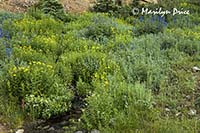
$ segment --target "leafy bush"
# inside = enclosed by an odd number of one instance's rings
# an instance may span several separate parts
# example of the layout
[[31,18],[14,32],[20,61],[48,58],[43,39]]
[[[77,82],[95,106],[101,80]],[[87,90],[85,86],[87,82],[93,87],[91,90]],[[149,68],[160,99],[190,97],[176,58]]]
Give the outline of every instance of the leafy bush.
[[37,3],[36,7],[42,11],[43,13],[52,15],[53,16],[56,18],[61,20],[65,22],[71,21],[70,15],[69,17],[65,12],[62,4],[57,1],[59,0],[41,0]]
[[59,22],[52,18],[45,16],[41,18],[43,19],[37,20],[30,16],[26,16],[21,19],[17,21],[13,24],[13,29],[15,32],[16,35],[18,33],[19,36],[15,36],[15,39],[27,39],[29,37],[35,37],[35,35],[39,35],[44,36],[51,35],[57,33],[62,33],[62,32],[65,28],[64,29],[64,24],[61,22]]
[[[54,72],[53,66],[51,65],[40,62],[36,62],[35,61],[31,62],[27,65],[11,66],[8,71],[5,75],[4,83],[7,83],[0,86],[5,89],[5,93],[12,98],[12,97],[17,98],[18,102],[18,103],[22,104],[22,100],[23,102],[25,99],[25,103],[29,104],[24,106],[28,106],[29,109],[31,104],[32,103],[41,105],[35,110],[38,110],[37,114],[32,114],[37,118],[41,116],[44,118],[48,117],[48,118],[52,115],[56,115],[56,112],[58,113],[62,111],[63,112],[67,110],[68,110],[70,101],[71,99],[71,93],[61,81],[58,76]],[[50,96],[53,95],[56,97],[57,95],[58,99],[57,100],[53,102],[51,96],[48,103],[43,103],[45,98]],[[28,98],[27,101],[26,101],[26,97],[30,97],[28,96],[32,95],[36,97],[36,101],[32,101],[34,98],[32,100]],[[48,114],[45,113],[46,109],[50,111]],[[55,107],[54,103],[61,103]],[[52,103],[52,108],[48,106]],[[53,109],[55,112],[50,113]],[[56,111],[55,108],[59,109]],[[46,104],[42,107],[43,105],[41,104]],[[40,104],[40,100],[42,100],[41,102]],[[61,98],[64,97],[65,99]],[[60,95],[60,100],[59,98]]]
[[[110,128],[115,129],[115,127],[119,121],[118,121],[123,112],[129,111],[129,109],[135,110],[133,111],[135,112],[139,112],[142,110],[149,110],[151,107],[152,97],[150,92],[145,90],[144,86],[143,86],[138,83],[134,85],[128,84],[124,82],[120,82],[115,79],[117,78],[112,77],[111,78],[108,82],[109,83],[99,82],[95,82],[95,91],[91,96],[87,98],[88,107],[84,111],[83,117],[82,118],[83,122],[87,129],[91,129],[95,128],[100,129]],[[130,116],[133,118],[138,122],[142,114],[138,116]],[[138,128],[138,126],[141,126],[142,122],[140,124],[136,125],[132,125],[132,127]],[[146,114],[145,112],[143,115]],[[124,117],[125,118],[128,116]],[[136,124],[138,123],[133,123]]]
[[112,36],[113,32],[111,28],[112,24],[112,20],[105,16],[101,15],[97,16],[96,15],[93,19],[92,17],[92,23],[83,30],[81,34],[84,34],[81,36],[83,36],[87,38],[104,44],[104,43],[108,41],[108,37],[109,38]]
[[135,24],[133,29],[133,33],[137,36],[145,34],[155,34],[161,32],[163,32],[165,27],[166,27],[167,22],[166,22],[162,20],[161,21],[159,16],[155,17],[157,16],[153,16],[153,20],[152,17],[144,17],[142,16],[138,19],[134,20],[134,24]]
[[197,54],[200,50],[199,41],[184,40],[180,41],[177,45],[178,45],[178,49],[183,52],[184,52],[189,55],[191,56]]
[[84,37],[92,40],[97,42],[101,44],[105,44],[111,39],[118,34],[130,34],[130,32],[132,28],[131,26],[127,26],[124,22],[118,19],[113,18],[109,18],[108,16],[103,14],[103,15],[100,14],[92,18],[92,23],[84,29],[82,30],[80,34]]
[[6,55],[5,47],[1,42],[0,47],[0,60],[4,60]]
[[94,11],[101,12],[113,12],[117,11],[120,5],[120,3],[116,3],[120,0],[97,0],[96,5],[93,7]]
[[98,70],[100,66],[100,59],[103,55],[101,53],[97,53],[91,52],[92,53],[87,52],[83,53],[73,52],[69,54],[65,54],[62,57],[63,63],[69,68],[71,68],[72,78],[72,86],[76,87],[77,93],[78,95],[83,96],[85,97],[93,91],[93,88],[91,84],[92,80],[92,78],[95,72],[98,71]]
[[81,96],[85,97],[86,96],[91,95],[93,91],[93,86],[90,84],[86,82],[83,82],[81,78],[78,80],[78,81],[76,86],[78,95]]
[[161,37],[162,41],[160,44],[160,48],[161,50],[165,50],[170,49],[175,47],[177,42],[177,38],[172,34],[160,34],[159,36]]
[[154,124],[152,124],[152,127],[148,129],[147,129],[150,133],[150,131],[154,131],[159,133],[178,132],[194,132],[199,130],[199,122],[198,122],[194,119],[186,120],[188,119],[184,117],[180,119],[172,119],[168,118],[159,120],[154,122]]
[[[184,25],[178,24],[175,26],[168,22],[173,18],[166,17],[167,26],[156,17],[153,23],[150,16],[142,18],[132,17],[130,21],[135,21],[134,27],[122,19],[110,17],[106,14],[94,13],[77,14],[77,20],[65,24],[59,20],[39,12],[29,12],[20,18],[12,20],[5,20],[1,26],[5,32],[3,37],[0,42],[1,51],[0,64],[0,114],[14,124],[18,122],[21,126],[24,120],[31,118],[36,118],[48,119],[54,116],[59,116],[67,111],[70,113],[78,113],[76,104],[82,103],[77,107],[82,109],[81,120],[81,129],[97,129],[103,132],[160,132],[164,131],[169,132],[184,131],[197,131],[198,118],[199,100],[199,73],[192,68],[200,66],[199,45],[199,26],[198,14],[192,14],[188,16],[192,18],[188,27],[184,21]],[[6,55],[6,47],[12,50],[8,59]],[[75,116],[70,114],[70,118]]]
[[[26,110],[32,117],[37,118],[43,118],[47,119],[53,116],[55,116],[63,113],[67,111],[68,111],[71,106],[71,102],[72,96],[70,93],[65,90],[65,88],[61,89],[59,88],[60,90],[65,92],[57,92],[61,94],[48,95],[47,97],[31,95],[27,95],[25,98],[26,103],[25,108]],[[60,86],[59,86],[58,87],[62,87]]]
[[[53,68],[50,64],[48,68],[47,68],[46,64],[39,62],[34,62],[32,63],[34,64],[30,63],[32,65],[26,66],[14,66],[12,67],[8,70],[7,79],[5,79],[6,84],[4,86],[8,92],[9,94],[10,92],[11,96],[17,96],[21,98],[24,98],[26,94],[31,94],[31,92],[36,91],[33,93],[36,93],[38,95],[40,93],[39,88],[42,88],[40,87],[44,86],[44,88],[48,89],[51,87],[47,84],[46,88],[43,82],[48,79],[46,78],[49,77],[49,78],[53,76]],[[41,80],[38,84],[34,86],[32,86],[31,81],[35,82],[39,81],[37,80],[39,79]],[[37,72],[38,71],[43,72],[40,74],[44,76],[39,76]],[[41,94],[46,93],[48,92],[44,90],[42,91],[41,89]],[[49,83],[53,81],[49,79]],[[41,79],[44,78],[43,81]],[[29,77],[30,79],[27,79]],[[27,80],[25,80],[26,78]],[[22,89],[19,89],[20,88]]]
[[13,48],[13,52],[14,58],[25,62],[38,61],[42,61],[49,62],[49,60],[51,60],[48,56],[43,54],[42,50],[38,50],[38,51],[33,49],[33,47],[32,49],[30,45],[28,46],[23,46],[15,47]]

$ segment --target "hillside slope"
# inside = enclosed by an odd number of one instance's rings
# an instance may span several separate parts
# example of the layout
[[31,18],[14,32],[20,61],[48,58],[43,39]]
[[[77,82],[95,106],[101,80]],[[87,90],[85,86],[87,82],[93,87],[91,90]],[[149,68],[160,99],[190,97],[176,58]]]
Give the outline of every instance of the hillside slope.
[[[0,0],[0,10],[3,10],[13,12],[22,12],[26,11],[26,9],[38,1],[39,0]],[[91,6],[92,8],[92,6],[96,0],[59,0],[63,5],[66,11],[75,12],[82,12],[87,11]],[[145,0],[146,2],[150,2],[157,3],[157,0]],[[128,3],[132,1],[133,0],[123,0],[123,3],[127,4]]]
[[[26,9],[38,1],[36,0],[0,0],[0,10],[3,10],[13,12],[22,12],[26,11]],[[94,0],[60,0],[60,1],[63,5],[64,6],[66,11],[77,12],[82,12],[88,10],[91,5],[93,4]]]

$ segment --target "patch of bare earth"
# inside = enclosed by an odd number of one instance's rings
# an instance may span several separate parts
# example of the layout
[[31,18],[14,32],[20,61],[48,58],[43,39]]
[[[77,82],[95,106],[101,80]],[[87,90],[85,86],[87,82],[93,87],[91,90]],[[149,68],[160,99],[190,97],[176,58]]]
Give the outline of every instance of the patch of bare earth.
[[[0,10],[3,10],[13,12],[22,12],[26,11],[27,8],[31,6],[39,0],[0,0]],[[83,12],[87,11],[93,6],[96,1],[97,0],[59,0],[63,5],[66,11],[71,12]],[[157,3],[158,0],[142,0],[139,2],[144,3]],[[122,4],[127,4],[133,1],[131,0],[121,0]]]
[[[3,10],[13,12],[25,12],[27,8],[31,6],[39,0],[0,0],[0,10]],[[86,11],[92,6],[95,1],[96,0],[59,0],[63,5],[66,11],[73,12],[82,12]]]
[[83,12],[89,10],[92,5],[94,4],[95,0],[60,0],[60,1],[63,5],[66,11],[73,12]]
[[0,133],[8,133],[7,129],[1,124],[0,125]]

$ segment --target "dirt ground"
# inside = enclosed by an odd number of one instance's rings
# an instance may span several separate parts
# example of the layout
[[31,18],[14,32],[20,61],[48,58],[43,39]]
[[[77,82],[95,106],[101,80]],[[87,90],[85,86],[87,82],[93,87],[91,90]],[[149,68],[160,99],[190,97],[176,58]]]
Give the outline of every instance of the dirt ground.
[[[26,11],[26,9],[38,1],[39,0],[0,0],[0,10],[3,10],[13,12],[22,12]],[[94,4],[96,0],[59,0],[63,5],[66,11],[73,12],[83,12],[89,10]],[[147,0],[141,0],[141,2],[143,1],[143,3],[146,2],[150,2],[157,3],[158,0]],[[127,4],[133,1],[131,0],[122,0],[123,5],[124,4]]]
[[[3,10],[13,12],[22,12],[26,11],[26,9],[38,1],[36,0],[0,0],[0,10]],[[66,11],[75,12],[82,12],[86,11],[94,4],[95,0],[59,0],[63,5]]]
[[0,126],[0,133],[7,133],[6,129],[1,123]]

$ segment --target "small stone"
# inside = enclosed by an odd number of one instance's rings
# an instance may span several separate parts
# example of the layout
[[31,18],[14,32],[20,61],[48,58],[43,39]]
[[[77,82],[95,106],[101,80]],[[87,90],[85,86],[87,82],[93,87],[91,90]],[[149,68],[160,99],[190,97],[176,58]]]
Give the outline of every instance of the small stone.
[[181,112],[178,112],[176,115],[177,117],[181,115]]
[[83,131],[77,131],[74,133],[83,133]]
[[24,133],[24,129],[19,129],[15,132],[18,133]]
[[55,129],[56,128],[52,127],[47,130],[49,131],[54,131]]
[[193,66],[193,72],[195,72],[200,71],[200,68],[199,68],[195,66],[194,68]]
[[42,128],[45,130],[47,129],[51,126],[48,125]]
[[188,95],[185,97],[189,100],[192,98],[190,97],[192,96]]
[[170,112],[170,109],[169,108],[165,108],[165,111]]
[[100,131],[95,129],[90,132],[92,133],[100,133]]
[[192,116],[196,115],[196,111],[197,112],[195,109],[190,109],[189,113],[188,114]]

